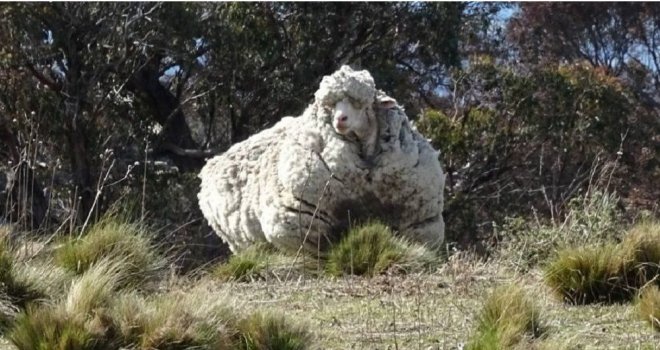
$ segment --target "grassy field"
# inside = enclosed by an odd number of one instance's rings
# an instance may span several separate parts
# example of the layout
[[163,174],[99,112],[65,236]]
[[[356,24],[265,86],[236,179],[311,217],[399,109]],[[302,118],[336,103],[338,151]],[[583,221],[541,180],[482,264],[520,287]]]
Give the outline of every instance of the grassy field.
[[[388,228],[375,224],[353,230],[324,263],[285,255],[265,246],[249,250],[218,265],[210,265],[186,275],[178,275],[167,260],[150,241],[148,228],[111,218],[94,225],[83,237],[60,237],[48,243],[11,238],[7,229],[0,247],[0,327],[2,334],[0,349],[51,349],[55,350],[114,349],[462,349],[660,349],[658,281],[660,268],[660,224],[654,222],[641,223],[611,238],[606,227],[597,226],[600,233],[587,240],[566,242],[585,226],[583,220],[552,227],[525,228],[517,239],[508,239],[486,260],[462,251],[439,255],[421,247],[394,238]],[[611,292],[616,291],[616,303],[607,302]],[[646,291],[639,303],[638,291]]]
[[217,288],[236,296],[247,310],[269,309],[286,314],[308,325],[317,338],[319,348],[330,349],[462,349],[474,332],[478,314],[490,292],[497,286],[513,283],[528,291],[541,309],[543,322],[547,327],[546,336],[531,343],[526,343],[520,348],[567,349],[660,349],[660,333],[653,331],[638,315],[633,304],[571,306],[562,303],[543,283],[540,271],[535,269],[521,276],[493,262],[483,263],[467,258],[457,258],[448,262],[436,272],[401,276],[378,276],[373,278],[351,277],[335,279],[312,279],[288,282],[274,280],[239,283],[218,284]]

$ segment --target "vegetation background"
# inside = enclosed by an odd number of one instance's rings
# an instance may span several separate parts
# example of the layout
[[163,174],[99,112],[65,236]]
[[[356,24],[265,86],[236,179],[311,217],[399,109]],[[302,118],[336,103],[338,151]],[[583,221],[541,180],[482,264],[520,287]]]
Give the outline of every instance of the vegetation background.
[[[174,269],[188,271],[228,256],[228,250],[206,224],[197,206],[198,174],[205,160],[290,115],[299,115],[311,100],[321,78],[346,63],[371,71],[379,87],[402,103],[420,131],[437,147],[447,176],[446,195],[447,252],[457,258],[441,268],[451,281],[435,277],[398,283],[415,285],[383,303],[409,303],[402,295],[431,283],[463,286],[462,271],[480,271],[481,261],[465,258],[464,252],[506,261],[487,274],[489,283],[498,278],[500,267],[532,272],[524,278],[539,282],[536,268],[558,248],[610,240],[618,245],[626,228],[645,218],[658,218],[660,207],[660,3],[452,3],[420,2],[390,3],[55,3],[2,3],[0,11],[0,226],[31,239],[53,241],[68,236],[81,236],[117,224],[122,232],[135,225],[164,251],[174,257]],[[52,260],[80,274],[81,259],[92,266],[99,256],[78,250],[98,243],[65,243]],[[486,334],[472,345],[503,341],[491,324],[479,323]],[[454,302],[466,309],[485,293],[467,293],[459,298]],[[527,329],[537,335],[536,321],[522,321],[506,329]],[[139,266],[153,266],[154,258],[147,253]],[[109,225],[105,220],[118,214],[123,220]],[[606,270],[619,277],[621,264]],[[333,287],[351,295],[352,289],[343,285]],[[281,292],[295,295],[313,292],[297,290]],[[259,299],[265,291],[259,288],[251,298]],[[98,241],[118,238],[109,233]],[[251,328],[248,320],[235,327]],[[591,289],[591,299],[603,297]],[[612,244],[607,254],[619,252]],[[427,320],[417,313],[416,322]]]

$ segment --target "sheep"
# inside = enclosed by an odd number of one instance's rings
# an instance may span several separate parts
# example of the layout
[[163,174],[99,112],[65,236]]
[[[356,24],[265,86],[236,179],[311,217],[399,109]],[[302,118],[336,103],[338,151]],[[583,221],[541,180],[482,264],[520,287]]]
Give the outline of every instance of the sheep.
[[313,253],[319,253],[338,240],[350,225],[368,218],[378,218],[387,222],[403,235],[424,243],[436,245],[444,239],[444,225],[441,214],[444,177],[438,161],[438,154],[410,125],[403,109],[394,99],[376,90],[374,81],[368,71],[356,71],[344,65],[333,74],[323,78],[311,104],[300,117],[285,117],[271,128],[263,131],[232,147],[226,152],[209,160],[200,173],[201,187],[198,197],[202,213],[219,236],[226,241],[233,252],[238,252],[257,242],[269,242],[282,249],[296,250],[302,247]]

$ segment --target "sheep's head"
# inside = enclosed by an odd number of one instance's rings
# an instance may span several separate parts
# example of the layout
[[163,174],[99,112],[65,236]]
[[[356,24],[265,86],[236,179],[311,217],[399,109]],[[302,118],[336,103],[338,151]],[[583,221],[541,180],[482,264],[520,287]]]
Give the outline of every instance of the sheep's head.
[[335,104],[333,111],[333,120],[332,124],[336,132],[342,135],[346,135],[352,132],[355,133],[358,138],[363,138],[374,125],[373,117],[369,115],[370,111],[367,111],[366,105],[362,105],[353,99],[346,97]]
[[357,104],[365,106],[371,104],[375,99],[376,94],[375,83],[369,72],[365,70],[359,71],[355,71],[348,66],[343,66],[331,75],[323,77],[319,88],[315,94],[315,102],[330,109],[336,107],[336,104],[346,98],[350,99]]

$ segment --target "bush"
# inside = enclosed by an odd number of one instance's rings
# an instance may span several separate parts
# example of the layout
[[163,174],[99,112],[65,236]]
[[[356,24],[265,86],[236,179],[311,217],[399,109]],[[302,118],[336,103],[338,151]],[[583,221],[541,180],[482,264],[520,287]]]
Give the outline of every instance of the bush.
[[156,248],[150,241],[146,228],[138,224],[125,222],[121,219],[111,216],[105,218],[90,228],[87,234],[80,238],[72,238],[65,241],[55,252],[55,263],[77,274],[81,274],[88,270],[92,265],[105,258],[120,259],[126,263],[127,275],[130,275],[133,282],[138,282],[150,278],[166,264],[165,259],[156,253]]
[[300,350],[307,349],[311,341],[311,336],[305,328],[288,323],[283,317],[264,314],[256,313],[238,322],[238,328],[240,333],[238,349],[249,350],[260,350],[264,349],[283,350]]
[[476,333],[471,339],[467,347],[472,350],[495,349],[504,349],[509,348],[520,342],[526,336],[539,337],[542,333],[539,310],[521,288],[513,285],[497,288],[487,300],[479,316]]
[[381,223],[374,222],[350,230],[341,241],[330,249],[326,266],[326,271],[331,275],[337,276],[344,275],[362,275],[373,276],[383,273],[394,266],[406,271],[419,270],[429,266],[438,260],[435,254],[424,247],[416,244],[412,244],[400,238],[396,238],[388,227]]
[[660,288],[656,285],[650,285],[642,290],[638,299],[638,308],[640,317],[650,323],[650,324],[655,330],[660,331]]
[[[501,221],[512,214],[530,216],[534,210],[544,216],[561,220],[569,209],[568,200],[596,183],[606,188],[613,188],[626,199],[638,196],[650,199],[648,207],[653,206],[654,187],[646,179],[651,177],[657,158],[646,154],[653,153],[652,139],[658,123],[653,113],[640,113],[638,96],[627,86],[604,70],[581,64],[542,65],[529,70],[521,70],[482,56],[467,62],[466,69],[453,70],[452,98],[442,110],[426,109],[415,124],[440,152],[447,174],[447,238],[465,241],[490,238],[489,225],[477,225],[484,222]],[[604,177],[598,169],[605,164],[615,164]],[[628,185],[625,179],[640,179],[635,186]]]

